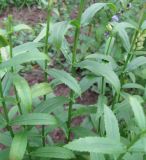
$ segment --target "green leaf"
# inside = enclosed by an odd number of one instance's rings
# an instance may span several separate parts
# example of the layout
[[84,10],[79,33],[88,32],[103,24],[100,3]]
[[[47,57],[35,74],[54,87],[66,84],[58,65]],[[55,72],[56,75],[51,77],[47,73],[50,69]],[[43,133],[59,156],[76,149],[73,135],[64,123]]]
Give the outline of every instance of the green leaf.
[[105,160],[104,155],[96,153],[90,153],[90,160]]
[[90,71],[96,75],[99,76],[103,76],[108,82],[112,84],[115,89],[117,93],[119,93],[121,85],[120,84],[119,78],[118,77],[112,69],[108,64],[101,64],[97,62],[89,60],[85,60],[78,64],[79,67],[88,69]]
[[122,88],[125,89],[139,89],[144,91],[144,87],[142,85],[135,83],[127,83],[123,85]]
[[111,36],[107,39],[105,47],[105,52],[104,50],[105,55],[111,55],[112,50],[114,46],[115,41],[115,37]]
[[66,21],[61,21],[63,22],[58,22],[54,24],[53,25],[51,30],[50,37],[52,44],[55,45],[56,48],[59,49],[61,48],[65,33],[66,33],[69,28],[71,28],[71,24],[70,26],[69,23]]
[[114,27],[115,32],[119,32],[118,33],[121,38],[123,42],[124,48],[125,46],[126,51],[129,51],[131,45],[130,42],[126,29],[127,28],[131,28],[136,29],[134,28],[136,27],[131,24],[126,22],[116,23],[118,22],[115,22],[111,23]]
[[89,75],[85,76],[80,82],[80,85],[82,93],[89,89],[94,83],[97,83],[97,77],[93,76],[87,76]]
[[106,3],[94,3],[96,4],[92,4],[90,7],[86,9],[82,15],[81,19],[81,23],[83,26],[88,25],[96,13],[104,7],[106,6]]
[[22,44],[13,48],[13,56],[14,56],[24,53],[28,51],[33,52],[33,50],[37,48],[45,46],[43,45],[45,44],[38,42],[29,42]]
[[47,94],[51,92],[52,92],[52,90],[51,86],[47,83],[44,82],[44,83],[35,84],[35,85],[31,87],[32,98],[34,98],[42,96]]
[[42,40],[45,36],[46,34],[46,25],[45,25],[39,34],[35,39],[34,42],[38,42]]
[[80,127],[73,127],[71,130],[75,137],[75,138],[79,138],[80,137],[81,138],[89,136],[97,136],[95,135],[97,134],[92,131],[86,128]]
[[0,48],[5,47],[8,45],[8,41],[4,38],[6,37],[3,37],[1,34],[0,37]]
[[114,141],[119,141],[120,143],[120,136],[118,122],[116,118],[116,117],[112,111],[109,107],[105,106],[104,109],[104,120],[105,124],[106,134],[107,137],[116,140]]
[[136,69],[141,66],[146,64],[146,57],[142,56],[138,57],[137,57],[131,61],[128,65],[126,69],[126,71],[132,71]]
[[13,77],[13,83],[15,87],[18,94],[18,96],[20,99],[21,108],[24,113],[26,112],[30,112],[32,109],[32,100],[31,91],[29,86],[26,80],[22,77],[17,74],[14,74]]
[[135,152],[144,152],[145,154],[146,150],[146,137],[143,137],[139,138],[139,139],[134,145],[130,147],[129,151],[132,152],[130,151]]
[[9,125],[13,125],[11,126],[16,125],[56,125],[57,123],[56,119],[51,115],[43,113],[32,113],[28,114],[25,114],[17,117],[9,123],[11,124]]
[[80,108],[76,108],[78,109],[72,112],[72,117],[82,116],[81,115],[83,116],[95,113],[97,109],[95,106],[86,106],[82,107],[82,105]]
[[146,122],[144,112],[142,107],[140,103],[137,99],[136,97],[130,96],[129,98],[129,102],[132,108],[135,118],[136,122],[137,122],[137,124],[141,130],[145,130],[146,128]]
[[18,32],[22,30],[32,30],[32,28],[25,24],[19,24],[15,26],[14,27],[14,32]]
[[145,20],[142,25],[141,28],[143,30],[145,30],[146,28],[146,20]]
[[116,69],[117,69],[118,66],[115,61],[111,56],[103,54],[97,53],[93,54],[91,54],[86,57],[86,59],[95,60],[93,61],[102,62],[106,62],[112,66],[113,70]]
[[66,58],[67,62],[67,63],[71,64],[72,62],[72,56],[71,51],[69,47],[69,45],[66,39],[63,40],[63,41],[60,49],[65,58]]
[[61,147],[53,146],[49,146],[51,147],[46,147],[40,148],[32,152],[31,153],[32,156],[35,157],[51,158],[62,159],[70,159],[75,158],[75,156],[72,151],[69,150],[65,148]]
[[27,144],[27,135],[25,132],[23,133],[16,134],[14,138],[13,139],[12,144],[10,150],[9,160],[22,160],[24,156],[26,150]]
[[3,90],[3,94],[4,96],[8,96],[9,95],[11,86],[13,81],[12,74],[8,72],[7,72],[3,79],[2,84]]
[[49,98],[45,101],[42,102],[36,107],[35,112],[42,113],[50,113],[54,111],[56,109],[63,106],[65,104],[69,102],[69,99],[65,97],[61,96],[56,96],[58,97],[53,97]]
[[6,127],[7,125],[7,123],[5,119],[1,113],[0,115],[0,129],[2,129]]
[[0,160],[8,160],[9,158],[9,150],[7,149],[0,151]]
[[104,105],[106,104],[107,98],[105,96],[101,95],[99,95],[98,98],[97,106],[96,119],[98,119],[103,115],[104,111]]
[[84,138],[81,138],[77,140],[75,140],[64,146],[65,147],[71,150],[75,151],[84,152],[101,153],[106,154],[110,154],[121,153],[125,151],[125,147],[121,143],[116,141],[113,139],[106,138],[94,137],[88,137]]
[[6,146],[10,146],[12,141],[12,139],[10,135],[11,134],[4,132],[6,133],[0,133],[0,144],[2,144]]
[[97,12],[99,11],[106,6],[106,5],[115,10],[115,6],[111,3],[95,3],[93,4],[85,10],[83,14],[82,13],[81,22],[82,27],[83,26],[88,25]]
[[48,58],[44,53],[40,53],[39,55],[39,53],[29,52],[25,52],[25,53],[15,56],[11,59],[4,62],[0,64],[0,69],[4,69],[4,68],[8,69],[12,67],[17,67],[17,66],[22,64],[28,62],[39,60],[47,60]]
[[62,70],[52,69],[50,70],[49,70],[48,74],[53,77],[55,78],[62,83],[66,84],[67,86],[73,90],[76,94],[81,95],[81,89],[77,81],[75,80],[77,79],[75,79],[68,73]]

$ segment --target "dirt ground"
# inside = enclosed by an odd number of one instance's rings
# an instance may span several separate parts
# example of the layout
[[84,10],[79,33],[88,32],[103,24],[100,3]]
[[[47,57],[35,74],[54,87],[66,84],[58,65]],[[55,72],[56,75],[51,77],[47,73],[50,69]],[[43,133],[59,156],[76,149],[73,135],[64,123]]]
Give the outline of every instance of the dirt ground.
[[35,25],[36,23],[40,23],[45,21],[46,17],[46,12],[40,9],[39,9],[35,6],[31,7],[33,8],[28,8],[18,9],[15,7],[13,7],[9,8],[2,13],[0,15],[0,25],[2,25],[2,22],[4,19],[5,18],[9,15],[13,15],[15,21],[19,21],[30,25]]

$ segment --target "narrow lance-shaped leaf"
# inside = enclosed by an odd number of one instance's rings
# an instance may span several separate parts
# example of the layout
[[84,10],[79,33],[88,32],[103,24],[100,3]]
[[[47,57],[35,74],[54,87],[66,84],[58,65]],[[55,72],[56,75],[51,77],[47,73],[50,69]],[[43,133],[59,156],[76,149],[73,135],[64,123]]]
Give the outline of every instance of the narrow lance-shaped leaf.
[[114,88],[115,88],[116,92],[118,92],[119,93],[121,85],[120,84],[119,78],[118,77],[115,73],[111,68],[110,65],[106,64],[102,64],[94,61],[88,60],[86,60],[82,62],[77,65],[78,67],[85,68],[89,70],[93,73],[98,76],[102,76],[105,77],[106,80],[110,83],[111,83]]
[[20,45],[14,47],[13,50],[13,57],[18,55],[21,54],[28,52],[26,51],[32,52],[36,49],[40,47],[43,47],[45,45],[43,43],[37,42],[26,42],[28,43],[24,43]]
[[59,49],[61,48],[65,33],[66,33],[68,29],[72,27],[67,21],[61,21],[63,22],[58,22],[54,24],[53,25],[51,29],[50,35],[50,39],[53,45],[55,45],[56,48]]
[[141,27],[143,31],[144,30],[146,29],[146,20],[145,20],[142,25]]
[[78,83],[75,78],[74,78],[68,73],[62,70],[52,69],[50,70],[49,70],[48,74],[60,81],[60,82],[65,84],[75,92],[76,94],[80,95],[81,93],[81,89]]
[[0,151],[0,160],[8,160],[9,158],[9,149],[4,149]]
[[142,56],[138,57],[132,60],[128,65],[126,69],[126,71],[132,71],[136,69],[141,66],[146,64],[146,57]]
[[25,63],[38,60],[46,60],[49,58],[43,53],[37,53],[37,54],[33,52],[25,52],[25,53],[18,55],[9,60],[6,61],[0,64],[0,69],[4,69],[4,68],[8,69],[12,67],[17,67],[17,66],[22,64]]
[[14,74],[13,77],[13,83],[15,87],[17,92],[20,99],[21,108],[24,113],[26,112],[30,112],[32,109],[32,98],[30,88],[26,80],[22,77],[17,74]]
[[57,97],[46,98],[48,99],[46,101],[42,101],[36,108],[34,111],[40,113],[50,113],[57,109],[58,108],[62,107],[63,105],[69,102],[69,99],[66,97],[61,96],[57,96]]
[[127,52],[129,51],[131,45],[130,42],[126,29],[127,28],[131,28],[135,29],[136,27],[129,23],[125,22],[117,23],[118,22],[115,22],[111,23],[114,27],[115,32],[119,32],[118,33],[121,38],[123,42],[123,44]]
[[2,144],[9,147],[11,145],[12,139],[10,133],[9,135],[9,131],[8,133],[6,132],[4,133],[0,133],[0,144]]
[[107,5],[111,8],[115,10],[116,9],[114,5],[111,3],[96,3],[92,4],[89,8],[86,9],[82,15],[81,20],[81,25],[83,26],[88,25],[97,12],[99,11]]
[[26,150],[27,144],[27,135],[25,132],[23,133],[16,134],[12,142],[12,144],[10,150],[9,160],[22,160]]
[[130,96],[129,98],[129,102],[131,106],[134,113],[135,119],[137,123],[137,124],[141,130],[145,130],[146,128],[146,121],[143,109],[140,103],[136,98],[137,97]]
[[119,141],[120,143],[120,135],[119,131],[118,122],[115,115],[114,115],[112,111],[109,107],[105,106],[104,107],[104,119],[106,132],[106,136],[110,138],[116,140],[114,141]]
[[18,32],[22,30],[31,30],[33,29],[29,26],[25,24],[19,24],[15,26],[14,27],[14,32]]
[[54,116],[48,114],[42,113],[29,113],[31,114],[27,114],[21,115],[17,117],[9,123],[11,124],[9,125],[13,125],[11,126],[16,125],[56,125],[57,123],[56,118],[55,120]]
[[110,154],[121,153],[125,151],[125,147],[121,143],[116,141],[113,139],[106,138],[94,137],[85,137],[87,138],[82,138],[75,140],[64,146],[64,147],[74,151],[96,153]]
[[128,88],[135,89],[139,89],[144,91],[145,88],[141,85],[136,83],[127,83],[123,85],[122,88],[123,88],[130,89]]
[[71,159],[75,158],[75,156],[72,151],[68,150],[68,149],[61,147],[53,146],[49,146],[51,147],[46,147],[40,148],[32,152],[31,155],[34,157],[39,157],[48,158],[52,158],[67,159]]
[[47,83],[41,83],[39,84],[35,84],[35,85],[31,87],[32,98],[34,98],[45,95],[51,92],[52,92],[52,90],[51,86]]
[[105,160],[105,159],[103,154],[94,153],[90,153],[90,160]]
[[5,39],[6,38],[1,35],[0,36],[0,48],[3,47],[7,46],[8,45],[8,41]]

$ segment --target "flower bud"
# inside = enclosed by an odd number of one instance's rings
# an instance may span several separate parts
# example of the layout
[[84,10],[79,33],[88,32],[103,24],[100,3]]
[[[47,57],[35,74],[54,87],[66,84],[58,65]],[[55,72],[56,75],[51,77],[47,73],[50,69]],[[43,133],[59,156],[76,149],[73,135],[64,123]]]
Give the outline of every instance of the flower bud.
[[136,50],[140,50],[144,48],[143,46],[139,46],[141,47],[137,47]]
[[137,45],[137,47],[139,47],[143,46],[144,42],[138,42]]
[[108,31],[112,31],[113,28],[112,28],[111,24],[107,24],[109,25],[106,25],[106,27]]

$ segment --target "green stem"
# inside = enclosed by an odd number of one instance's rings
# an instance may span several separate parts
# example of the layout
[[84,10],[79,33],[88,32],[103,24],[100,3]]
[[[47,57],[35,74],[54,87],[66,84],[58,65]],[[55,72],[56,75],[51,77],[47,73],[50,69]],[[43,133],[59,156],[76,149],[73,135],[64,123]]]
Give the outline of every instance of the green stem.
[[[77,20],[79,24],[79,26],[76,26],[74,40],[74,42],[72,56],[72,61],[71,72],[73,77],[75,77],[76,73],[76,67],[75,69],[76,59],[76,55],[78,42],[81,26],[81,18],[83,11],[85,3],[85,0],[80,0],[80,7],[78,15]],[[70,100],[69,104],[68,117],[67,125],[68,129],[68,133],[67,142],[71,141],[70,140],[71,130],[71,126],[72,112],[72,108],[74,101],[74,94],[75,94],[73,90],[71,90],[70,95]]]
[[[103,76],[102,78],[101,90],[101,94],[104,95],[105,93],[105,89],[104,91],[105,85],[105,78]],[[105,55],[109,55],[109,51],[112,40],[113,36],[111,34],[109,41],[109,42],[106,53],[105,54]]]
[[[8,16],[8,27],[7,29],[9,42],[10,51],[9,49],[10,54],[10,58],[13,58],[13,51],[12,36],[13,32],[12,23],[12,16]],[[18,106],[19,111],[22,116],[22,111],[21,106],[19,100],[18,94],[16,89],[14,86],[14,89],[15,93]],[[14,68],[12,66],[11,68],[11,72],[13,73],[14,72]]]
[[[12,16],[8,16],[8,20],[7,29],[9,42],[10,52],[9,50],[10,54],[10,58],[13,58],[13,50],[12,37],[13,33],[12,20]],[[16,97],[18,108],[21,116],[23,113],[22,112],[21,105],[19,99],[19,97],[16,89],[14,86],[14,89]],[[14,69],[15,68],[11,67],[11,72],[14,73]],[[31,153],[29,151],[29,147],[28,148],[27,146],[28,153]],[[31,160],[31,156],[29,155],[29,160]],[[26,128],[26,126],[22,126],[25,128]],[[29,144],[28,142],[28,147],[29,145]]]
[[[133,40],[131,46],[127,55],[127,58],[123,67],[122,72],[120,77],[121,81],[121,87],[124,83],[124,79],[126,74],[125,72],[125,68],[126,69],[129,62],[130,61],[131,61],[134,55],[134,54],[131,53],[134,51],[133,48],[136,42],[137,37],[142,24],[145,10],[145,8],[144,6],[141,12],[139,23],[138,28],[135,32],[133,38]],[[116,99],[115,103],[113,104],[113,108],[115,104],[116,103],[119,102],[120,98],[120,94],[117,94],[115,99]]]
[[140,133],[140,134],[136,136],[134,140],[128,145],[126,150],[128,151],[124,153],[123,153],[119,156],[117,160],[122,160],[122,159],[127,153],[130,148],[138,141],[139,141],[140,138],[146,134],[146,130]]
[[[104,97],[105,93],[105,79],[106,78],[102,77],[101,89],[101,93]],[[109,53],[110,46],[112,41],[113,36],[111,34],[109,42],[105,55],[108,55]],[[98,133],[101,134],[100,131],[101,121],[101,117],[99,118],[98,129]]]
[[141,27],[143,20],[143,18],[145,10],[144,9],[146,8],[143,8],[141,12],[139,23],[138,28],[135,32],[134,35],[132,43],[128,53],[127,58],[122,71],[122,78],[124,75],[124,73],[123,73],[125,70],[128,64],[129,60],[131,60],[134,54],[130,54],[133,52],[133,48],[136,42],[137,36]]
[[0,79],[0,97],[2,98],[2,102],[4,113],[5,119],[7,123],[7,127],[6,125],[8,131],[9,131],[12,138],[14,137],[14,135],[13,130],[11,126],[9,126],[9,120],[7,107],[5,101],[3,93],[2,85],[2,81]]
[[[45,41],[44,52],[48,57],[48,48],[49,50],[48,41],[50,28],[51,14],[53,1],[52,0],[48,0],[47,16],[47,21],[46,32]],[[43,124],[42,129],[42,145],[45,146],[46,142],[45,131],[45,127]],[[45,70],[44,74],[45,82],[48,82],[47,73],[47,65],[48,61],[46,59],[45,62]],[[46,100],[46,95],[44,95],[44,100]]]

